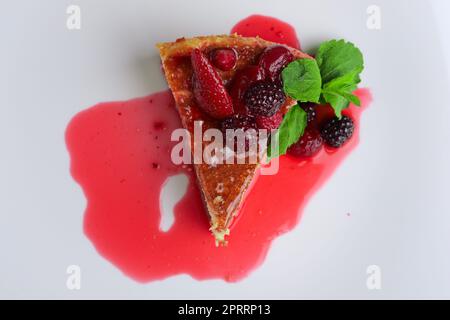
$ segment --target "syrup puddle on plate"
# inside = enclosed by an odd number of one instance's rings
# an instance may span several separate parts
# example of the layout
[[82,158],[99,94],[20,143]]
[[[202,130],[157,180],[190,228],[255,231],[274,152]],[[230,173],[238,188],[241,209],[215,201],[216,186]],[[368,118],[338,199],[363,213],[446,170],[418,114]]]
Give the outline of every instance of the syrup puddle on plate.
[[[355,121],[355,132],[351,140],[342,148],[334,152],[324,149],[312,160],[302,161],[286,156],[281,157],[279,172],[273,176],[260,176],[248,196],[240,212],[239,222],[232,228],[227,247],[216,247],[212,236],[208,230],[209,224],[191,166],[175,166],[170,159],[170,152],[174,143],[170,141],[171,131],[182,126],[170,91],[163,91],[144,97],[121,102],[101,103],[77,114],[68,125],[66,132],[66,142],[71,160],[71,174],[84,191],[87,203],[84,219],[84,231],[99,253],[127,275],[137,281],[144,282],[163,279],[180,274],[187,274],[199,280],[219,278],[232,282],[242,279],[264,261],[272,241],[279,235],[292,229],[298,222],[307,201],[332,174],[336,168],[358,143],[360,115],[372,100],[368,89],[360,89],[355,92],[362,101],[362,108],[352,106],[344,111]],[[248,36],[259,35],[273,41],[299,47],[299,43],[291,26],[279,20],[261,16],[251,16],[237,24],[231,31]],[[187,177],[186,191],[178,203],[173,203],[173,221],[161,223],[160,195],[163,187],[169,178],[182,174]],[[295,194],[284,192],[295,189]],[[175,196],[182,196],[180,190]]]

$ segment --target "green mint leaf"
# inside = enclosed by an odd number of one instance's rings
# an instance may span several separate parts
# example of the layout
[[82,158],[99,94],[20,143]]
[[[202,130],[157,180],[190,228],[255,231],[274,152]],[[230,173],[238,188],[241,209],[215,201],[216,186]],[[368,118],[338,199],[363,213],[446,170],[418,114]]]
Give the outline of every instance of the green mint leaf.
[[343,40],[331,40],[321,44],[316,55],[316,60],[321,72],[322,82],[326,83],[336,78],[344,76],[350,73],[355,74],[354,82],[359,84],[359,73],[363,71],[364,66],[363,57],[361,51],[351,43]]
[[332,80],[324,85],[322,89],[322,93],[321,100],[324,102],[328,102],[333,108],[337,117],[341,118],[343,109],[347,108],[350,102],[360,107],[360,101],[358,97],[353,94],[353,92],[356,88],[356,84],[352,81],[355,77],[355,73],[350,73],[343,76]]
[[351,93],[342,92],[342,96],[352,103],[357,106],[360,106],[361,104],[359,97]]
[[320,71],[316,61],[312,59],[300,59],[292,62],[282,71],[283,86],[286,94],[297,101],[304,102],[318,102],[320,97],[322,81],[321,80]]
[[332,93],[323,93],[323,96],[326,102],[327,102],[331,105],[335,112],[336,116],[340,119],[342,116],[342,110],[346,109],[349,105],[349,101],[345,98],[343,96]]
[[289,146],[295,143],[303,134],[307,124],[307,115],[305,111],[297,104],[290,109],[285,115],[281,124],[271,140],[274,144],[269,145],[267,151],[268,161],[272,160],[271,159],[285,154]]
[[326,91],[324,90],[322,93],[323,99],[331,105],[334,110],[337,117],[340,118],[342,117],[342,111],[348,107],[350,102],[356,105],[356,106],[360,106],[360,99],[354,95],[350,92]]
[[356,81],[359,77],[359,70],[355,70],[344,75],[333,79],[330,81],[323,84],[323,88],[322,90],[334,91],[338,90],[339,91],[345,91],[352,90],[356,89],[357,85]]
[[359,49],[349,42],[342,40],[332,40],[322,44],[319,48],[316,58],[320,71],[323,85],[320,99],[321,103],[328,102],[333,108],[338,119],[342,116],[342,110],[348,107],[350,102],[358,106],[360,105],[360,99],[351,93],[357,88],[357,85],[360,81],[360,74],[364,68],[364,64],[362,54]]

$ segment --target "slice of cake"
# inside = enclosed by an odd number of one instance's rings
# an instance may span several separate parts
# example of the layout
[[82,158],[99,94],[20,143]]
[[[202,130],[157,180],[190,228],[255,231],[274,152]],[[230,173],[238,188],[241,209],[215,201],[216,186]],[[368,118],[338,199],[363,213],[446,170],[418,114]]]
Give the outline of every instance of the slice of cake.
[[[312,58],[301,51],[257,38],[243,37],[235,35],[222,35],[182,39],[172,42],[158,44],[163,67],[168,84],[174,96],[183,127],[191,133],[191,150],[194,151],[194,121],[200,121],[203,132],[209,128],[226,129],[274,129],[280,124],[283,114],[297,102],[284,95],[280,77],[281,70],[290,62],[296,59]],[[256,179],[259,163],[231,164],[219,163],[217,164],[203,162],[194,166],[204,204],[210,219],[211,230],[217,243],[226,243],[225,238],[234,219],[237,215],[253,180]],[[201,142],[205,147],[209,142]]]

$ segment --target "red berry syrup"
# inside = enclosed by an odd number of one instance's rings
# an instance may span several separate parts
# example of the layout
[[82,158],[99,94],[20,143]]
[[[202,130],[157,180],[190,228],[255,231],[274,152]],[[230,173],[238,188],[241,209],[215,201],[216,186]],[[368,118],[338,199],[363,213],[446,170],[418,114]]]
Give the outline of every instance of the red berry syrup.
[[265,40],[287,45],[300,50],[300,44],[295,30],[292,26],[285,22],[275,18],[261,15],[252,15],[238,22],[232,29],[231,34],[236,33],[242,36],[251,37],[258,36]]
[[[308,200],[327,179],[350,151],[357,145],[360,114],[370,102],[370,93],[363,88],[356,92],[362,102],[362,108],[352,106],[344,112],[355,121],[355,132],[349,142],[341,148],[333,151],[324,149],[311,160],[300,160],[289,156],[281,156],[278,175],[271,176],[260,176],[248,196],[240,213],[239,222],[232,228],[227,247],[215,247],[194,175],[190,166],[176,166],[171,162],[170,154],[173,143],[169,142],[172,130],[181,126],[170,91],[159,92],[146,97],[123,102],[102,103],[79,113],[71,121],[66,130],[66,143],[71,157],[71,174],[82,188],[88,202],[84,219],[84,231],[99,253],[127,275],[140,282],[162,279],[179,274],[188,274],[197,279],[221,278],[227,281],[237,281],[243,278],[263,262],[272,241],[279,235],[290,230],[298,223],[303,209]],[[189,177],[189,184],[185,195],[174,208],[174,224],[166,233],[159,229],[161,213],[159,203],[161,190],[168,177],[183,173]],[[285,189],[296,190],[297,197],[284,193]]]

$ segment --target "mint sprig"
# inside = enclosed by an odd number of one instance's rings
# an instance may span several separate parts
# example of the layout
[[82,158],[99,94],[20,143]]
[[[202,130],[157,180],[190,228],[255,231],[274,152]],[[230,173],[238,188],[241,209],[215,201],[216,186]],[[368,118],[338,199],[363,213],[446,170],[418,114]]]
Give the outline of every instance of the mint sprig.
[[[360,81],[360,74],[364,68],[364,63],[361,51],[353,44],[344,40],[331,40],[321,44],[319,48],[315,59],[299,59],[290,63],[282,72],[283,87],[286,95],[300,102],[329,103],[334,110],[337,117],[342,118],[342,110],[348,107],[350,103],[360,106],[360,99],[352,93]],[[295,143],[303,134],[307,124],[306,113],[299,105],[294,105],[285,116],[272,141],[278,148],[273,151],[270,145],[268,149],[268,159],[283,155],[291,145]]]
[[353,93],[360,81],[360,74],[364,68],[363,56],[360,50],[352,43],[341,40],[331,40],[321,44],[316,55],[316,60],[321,73],[322,83],[322,91],[320,101],[331,105],[334,110],[337,117],[341,118],[343,109],[347,108],[350,102],[354,103],[355,105],[360,106],[360,101]]

